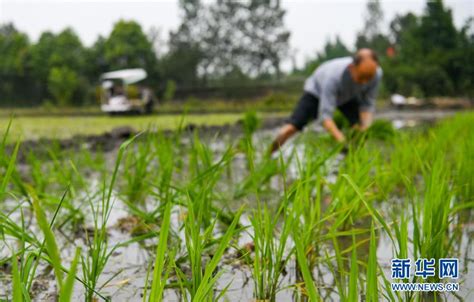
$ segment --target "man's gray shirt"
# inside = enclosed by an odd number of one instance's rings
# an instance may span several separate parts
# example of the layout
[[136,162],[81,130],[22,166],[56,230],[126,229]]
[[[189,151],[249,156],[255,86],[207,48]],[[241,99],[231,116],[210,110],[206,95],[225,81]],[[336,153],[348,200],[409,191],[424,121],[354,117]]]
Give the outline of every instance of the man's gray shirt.
[[378,88],[382,75],[382,69],[378,66],[376,75],[372,80],[365,84],[358,84],[353,81],[348,68],[349,64],[353,62],[351,57],[343,57],[330,60],[320,65],[306,81],[304,87],[304,91],[313,95],[320,100],[319,109],[321,120],[332,118],[335,108],[346,103],[355,97],[359,103],[359,108],[363,111],[368,111],[373,112],[375,109],[375,101]]

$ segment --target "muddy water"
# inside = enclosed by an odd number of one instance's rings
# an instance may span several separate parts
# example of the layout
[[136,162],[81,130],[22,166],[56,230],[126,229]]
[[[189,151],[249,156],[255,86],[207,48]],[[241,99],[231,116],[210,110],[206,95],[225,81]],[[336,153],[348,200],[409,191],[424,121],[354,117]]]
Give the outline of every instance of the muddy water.
[[[98,283],[101,284],[110,278],[115,277],[101,291],[102,295],[111,297],[113,301],[141,301],[145,283],[149,262],[153,260],[154,251],[153,246],[154,239],[141,244],[135,243],[125,247],[118,248],[110,259]],[[223,289],[230,283],[230,287],[224,297],[226,301],[252,301],[254,284],[251,275],[251,268],[240,262],[232,255],[226,255],[222,265],[219,269],[225,271],[218,283],[218,288]],[[462,251],[461,260],[461,275],[463,282],[458,295],[468,301],[474,301],[472,280],[474,280],[474,254],[472,242],[474,238],[474,225],[471,221],[463,226],[459,250]],[[111,216],[108,222],[109,246],[131,239],[130,233],[123,231],[118,227],[120,219],[129,217],[128,207],[117,197]],[[34,285],[35,291],[34,301],[51,301],[56,291],[54,277],[51,271],[43,265],[38,268],[39,275]],[[327,267],[320,265],[314,273],[325,297],[325,301],[339,301],[334,284],[334,277]],[[394,257],[391,244],[386,234],[382,232],[378,234],[378,261],[390,281],[390,260]],[[382,117],[391,119],[396,128],[412,127],[433,120],[433,113],[420,118],[419,113],[413,114],[397,114],[393,113]],[[294,258],[288,265],[280,286],[281,290],[277,296],[277,301],[293,301],[294,289],[288,287],[296,282],[295,269],[295,263]],[[62,249],[62,255],[67,268],[73,255],[71,240],[77,245],[84,246],[85,242],[82,236],[72,239],[63,234],[59,234],[57,239]],[[5,298],[9,294],[10,280],[5,272],[0,271],[0,298]],[[334,180],[337,175],[338,162],[344,157],[341,154],[327,163],[329,181]],[[268,141],[276,133],[276,128],[260,131],[256,136],[257,141]],[[165,301],[181,301],[178,291],[173,289],[167,289],[165,293]],[[296,154],[302,155],[303,150],[290,142],[283,150],[283,155],[286,159],[296,147]],[[74,301],[84,301],[83,286],[76,281]],[[224,140],[210,142],[215,153],[224,152],[226,144]],[[233,164],[238,178],[238,169],[245,166],[245,158],[237,156]],[[288,178],[293,179],[298,178],[298,170],[294,161],[288,170]],[[172,224],[178,226],[180,218],[180,208],[173,208]],[[279,177],[273,177],[272,186],[276,192],[282,185],[283,180]],[[243,245],[250,241],[251,234],[245,233],[239,239],[239,244]],[[368,245],[360,245],[357,255],[368,255]],[[90,212],[86,212],[85,216],[89,218],[86,222],[89,228],[93,226]],[[250,225],[249,218],[245,215],[240,219],[243,225]],[[317,125],[313,125],[313,130],[322,131]],[[114,157],[115,151],[110,151],[110,158]],[[414,225],[409,224],[409,234],[412,230]],[[89,207],[85,206],[83,211],[90,211]],[[242,179],[233,179],[234,184]],[[447,300],[454,300],[451,295]],[[236,204],[231,207],[235,208],[240,205]],[[293,245],[290,241],[288,248]],[[384,211],[389,209],[380,208]]]

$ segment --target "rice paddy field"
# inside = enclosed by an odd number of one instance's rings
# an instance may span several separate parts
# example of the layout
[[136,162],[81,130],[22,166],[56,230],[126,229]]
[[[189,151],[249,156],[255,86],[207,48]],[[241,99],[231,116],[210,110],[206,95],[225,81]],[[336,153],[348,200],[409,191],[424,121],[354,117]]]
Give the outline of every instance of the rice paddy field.
[[[198,126],[204,125],[211,126],[222,126],[228,124],[233,124],[242,118],[242,113],[220,113],[218,114],[188,114],[184,115],[168,114],[137,116],[120,116],[112,117],[103,115],[63,116],[47,116],[43,115],[33,116],[19,116],[14,118],[15,122],[9,133],[8,141],[14,141],[20,139],[32,140],[45,139],[56,139],[58,140],[71,138],[77,136],[101,135],[114,129],[121,127],[127,127],[133,124],[133,128],[138,131],[146,131],[151,124],[155,128],[162,130],[176,130],[180,125],[192,124]],[[10,115],[0,116],[0,129],[6,129],[10,121]],[[277,113],[267,113],[264,117],[280,117],[284,115]]]
[[[6,125],[0,147],[0,301],[361,301],[474,301],[474,225],[472,216],[474,203],[474,112],[461,112],[431,124],[396,131],[390,122],[378,121],[366,133],[348,133],[350,141],[346,149],[319,132],[306,131],[273,156],[268,156],[268,147],[276,131],[258,131],[259,119],[252,113],[245,114],[242,134],[210,134],[185,131],[179,126],[175,132],[165,134],[150,128],[122,143],[118,149],[105,152],[82,149],[62,149],[53,144],[46,146],[47,152],[23,149],[21,141],[11,137],[19,126],[15,118]],[[459,259],[459,279],[440,279],[438,274],[424,278],[413,274],[407,279],[392,279],[391,262],[395,258]],[[459,282],[459,290],[451,292],[395,292],[390,283]]]

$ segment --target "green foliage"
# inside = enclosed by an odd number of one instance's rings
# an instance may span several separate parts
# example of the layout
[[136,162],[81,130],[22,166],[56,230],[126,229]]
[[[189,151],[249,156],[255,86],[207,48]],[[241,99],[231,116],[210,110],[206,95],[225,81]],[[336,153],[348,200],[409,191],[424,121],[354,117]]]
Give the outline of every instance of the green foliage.
[[176,82],[172,80],[168,80],[166,83],[165,89],[163,95],[163,100],[165,101],[169,101],[173,100],[176,90]]
[[0,49],[2,49],[2,60],[0,60],[0,74],[5,75],[18,73],[17,74],[21,75],[25,72],[27,57],[30,45],[27,35],[18,31],[13,24],[10,23],[0,26]]
[[15,170],[16,162],[20,145],[20,140],[16,143],[12,154],[4,154],[6,143],[6,139],[9,134],[12,123],[12,119],[10,119],[0,146],[1,154],[0,153],[1,163],[6,166],[5,172],[2,176],[2,179],[0,189],[0,197],[4,196],[7,190],[7,187],[11,177]]
[[393,126],[391,121],[385,120],[377,120],[373,122],[373,123],[367,131],[367,137],[376,139],[385,140],[389,140],[393,139],[396,134],[396,131]]
[[213,301],[212,297],[213,293],[213,288],[217,282],[221,274],[216,272],[218,265],[233,237],[243,211],[245,207],[241,207],[239,211],[237,212],[228,228],[220,240],[219,244],[211,260],[207,265],[204,271],[204,274],[194,297],[196,301]]
[[347,301],[355,301],[359,300],[358,279],[359,272],[357,260],[357,246],[354,235],[352,235],[352,249],[350,265],[350,272],[349,281],[348,296]]
[[[272,213],[268,206],[258,201],[257,210],[255,210],[251,218],[251,222],[254,233],[252,239],[255,246],[254,250],[253,265],[254,296],[258,300],[266,300],[275,301],[279,282],[285,266],[293,254],[293,250],[286,252],[286,248],[289,241],[295,219],[291,212],[285,212],[286,200],[283,200],[280,207],[276,213]],[[277,226],[279,219],[283,215],[283,225]]]
[[179,43],[177,46],[170,45],[170,51],[160,60],[159,65],[162,72],[166,77],[176,82],[177,87],[181,87],[186,88],[196,86],[201,82],[198,75],[197,69],[202,57],[201,52],[197,46],[193,45]]
[[[287,103],[291,103],[290,101],[291,97],[289,95],[282,93],[273,93],[263,98],[262,103],[263,103],[263,107],[271,108],[275,108],[276,106],[280,106],[283,104]],[[293,102],[291,105],[294,106]]]
[[50,32],[43,33],[37,43],[32,46],[29,64],[31,67],[31,76],[33,76],[36,84],[43,88],[37,92],[37,98],[42,100],[48,97],[53,96],[58,105],[69,105],[78,88],[85,85],[82,77],[84,77],[85,59],[85,50],[79,38],[72,29],[68,28],[56,35]]
[[250,139],[253,134],[256,130],[257,130],[261,123],[261,121],[257,115],[258,114],[254,111],[248,111],[245,115],[243,121],[243,125],[244,135]]
[[12,274],[13,278],[12,282],[13,296],[13,302],[22,302],[23,300],[22,287],[21,279],[18,267],[18,260],[17,260],[15,255],[13,255],[12,258]]
[[27,35],[18,31],[11,22],[0,26],[0,47],[2,55],[0,62],[0,76],[2,80],[0,82],[0,99],[3,105],[16,105],[23,104],[27,100],[32,98],[32,83],[31,78],[28,74],[29,69],[28,67],[31,45]]
[[62,291],[60,296],[59,297],[59,302],[67,302],[71,301],[72,296],[74,288],[74,283],[75,283],[77,267],[79,262],[81,253],[81,249],[78,247],[76,250],[69,272],[64,282],[63,290]]
[[[45,249],[48,255],[48,260],[53,268],[58,286],[58,294],[60,302],[67,302],[71,300],[76,274],[77,267],[80,257],[80,248],[76,249],[74,258],[67,276],[63,280],[63,267],[59,248],[52,229],[53,223],[49,223],[47,219],[46,214],[40,200],[32,187],[27,186],[27,190],[33,204],[33,208],[37,221],[37,223],[44,236],[44,243]],[[61,206],[65,196],[64,195],[53,218],[53,222]]]
[[339,129],[348,129],[350,126],[350,124],[346,117],[338,110],[337,109],[334,113],[333,119]]
[[442,0],[435,0],[426,2],[425,12],[421,19],[421,22],[419,30],[420,37],[422,38],[422,51],[425,55],[436,49],[440,49],[450,51],[456,48],[458,43],[458,36],[459,34],[455,27],[453,22],[452,11],[449,9],[445,8]]
[[32,201],[33,207],[37,221],[38,225],[43,233],[45,242],[45,248],[49,257],[49,260],[54,270],[60,293],[62,291],[63,279],[63,274],[60,253],[54,234],[51,229],[45,213],[42,206],[40,201],[36,193],[32,187],[28,189]]
[[[170,48],[173,55],[169,58],[174,60],[179,53],[184,54],[183,59],[190,59],[192,65],[187,65],[186,74],[197,76],[199,67],[204,74],[203,79],[205,83],[208,78],[222,78],[228,76],[237,77],[241,72],[247,76],[253,74],[273,73],[278,78],[280,74],[280,65],[288,51],[289,32],[285,29],[283,21],[285,12],[278,1],[251,1],[247,2],[221,1],[210,3],[197,2],[188,0],[179,2],[183,13],[183,19],[178,29],[170,34]],[[180,84],[179,79],[173,78]]]
[[[94,226],[92,234],[86,236],[87,254],[81,257],[82,274],[84,279],[83,283],[86,287],[85,298],[86,302],[91,302],[95,300],[95,294],[103,298],[96,290],[101,275],[109,259],[118,245],[111,249],[108,249],[109,246],[107,228],[107,223],[111,214],[113,207],[114,200],[112,198],[113,189],[116,182],[121,161],[128,146],[135,140],[138,135],[136,135],[121,144],[118,151],[117,156],[108,187],[105,175],[102,181],[101,199],[99,204],[95,205],[90,202]],[[111,281],[110,279],[103,284],[101,288]]]
[[55,99],[58,105],[63,106],[71,104],[72,97],[74,94],[74,92],[78,85],[78,77],[76,73],[72,70],[66,67],[61,67],[59,68],[55,67],[50,70],[48,78],[48,89]]
[[318,293],[317,289],[310,270],[310,267],[307,262],[307,255],[306,257],[307,252],[303,244],[303,240],[299,233],[302,230],[295,228],[293,236],[295,243],[296,256],[298,265],[303,277],[305,289],[310,300],[311,301],[319,301],[321,300]]
[[369,257],[367,267],[366,290],[366,300],[369,302],[375,302],[379,300],[378,279],[377,273],[378,269],[377,256],[377,244],[374,226],[372,223],[370,233],[370,238]]
[[121,20],[115,24],[110,35],[103,45],[104,57],[108,64],[109,68],[113,69],[138,68],[143,68],[147,69],[152,68],[156,63],[156,56],[153,50],[151,43],[138,23],[134,21],[129,21]]
[[153,273],[152,286],[150,292],[149,301],[161,301],[163,293],[166,283],[168,275],[168,270],[163,274],[165,270],[165,263],[166,259],[165,256],[168,249],[168,237],[170,226],[171,202],[168,202],[165,207],[163,222],[161,226],[158,245],[157,244],[156,255]]
[[75,32],[71,28],[67,28],[56,35],[50,32],[45,32],[41,35],[39,41],[31,48],[31,61],[33,72],[38,78],[41,81],[46,82],[52,68],[56,67],[60,68],[63,67],[68,68],[77,73],[82,73],[85,63],[84,58],[84,49],[81,42]]
[[474,41],[468,39],[465,31],[456,29],[453,22],[452,13],[450,9],[445,8],[441,0],[427,2],[424,14],[420,18],[410,13],[403,16],[397,16],[391,23],[391,33],[395,41],[396,55],[395,59],[389,59],[382,61],[386,76],[385,81],[388,89],[392,92],[396,92],[408,95],[430,96],[447,95],[471,94],[473,92],[464,83],[473,77],[469,75],[473,60],[468,54],[474,51]]
[[251,170],[253,167],[254,146],[253,139],[253,135],[257,130],[261,122],[257,115],[255,111],[248,111],[245,115],[243,121],[243,130],[244,134],[240,142],[240,149],[243,150],[246,155],[247,161],[247,165]]
[[[204,2],[187,0],[179,2],[183,17],[178,29],[170,34],[168,52],[158,57],[155,51],[156,41],[151,34],[147,36],[138,22],[121,20],[114,24],[112,32],[107,36],[100,36],[91,47],[85,47],[73,29],[67,28],[58,33],[43,32],[37,42],[31,43],[27,35],[19,31],[11,24],[0,25],[0,47],[2,54],[0,65],[0,99],[4,105],[39,105],[52,98],[59,104],[78,105],[93,104],[94,87],[101,73],[115,69],[142,67],[148,71],[148,84],[167,101],[177,95],[181,98],[202,94],[209,98],[209,93],[218,91],[227,98],[237,98],[262,96],[261,86],[269,83],[278,87],[278,91],[289,93],[286,83],[291,82],[291,77],[284,77],[280,67],[289,54],[289,33],[284,24],[285,11],[278,1],[230,1]],[[425,97],[450,95],[457,96],[474,96],[473,73],[474,67],[474,41],[472,37],[473,19],[467,20],[462,28],[455,28],[452,12],[441,0],[428,1],[424,12],[418,16],[412,13],[394,16],[387,35],[383,33],[383,14],[380,1],[370,0],[367,5],[364,27],[357,33],[355,47],[371,47],[378,53],[384,72],[383,88],[385,94],[398,93],[409,96]],[[303,69],[292,71],[296,76],[308,76],[322,63],[330,59],[351,55],[352,47],[343,43],[337,35],[333,39],[329,39],[323,48],[307,61]],[[69,84],[59,84],[58,70],[62,70],[59,74],[68,76]],[[394,49],[394,57],[385,56],[388,48]],[[250,87],[247,92],[239,87],[243,84]]]

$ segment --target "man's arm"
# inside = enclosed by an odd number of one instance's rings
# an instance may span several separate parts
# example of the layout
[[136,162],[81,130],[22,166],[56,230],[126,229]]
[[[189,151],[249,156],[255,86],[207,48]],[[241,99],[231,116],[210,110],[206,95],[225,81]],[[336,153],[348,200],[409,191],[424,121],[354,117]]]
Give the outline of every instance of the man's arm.
[[360,123],[359,130],[364,131],[368,129],[371,125],[373,120],[373,112],[369,111],[363,111],[361,110],[359,115],[360,117]]
[[322,124],[325,129],[326,129],[335,140],[342,143],[345,142],[345,137],[344,135],[337,126],[333,119],[331,118],[327,118],[323,120]]
[[336,104],[336,83],[333,81],[329,81],[324,84],[322,88],[322,92],[320,98],[320,108],[322,123],[323,126],[336,141],[341,142],[345,141],[344,135],[337,126],[333,119],[333,115],[335,110]]

